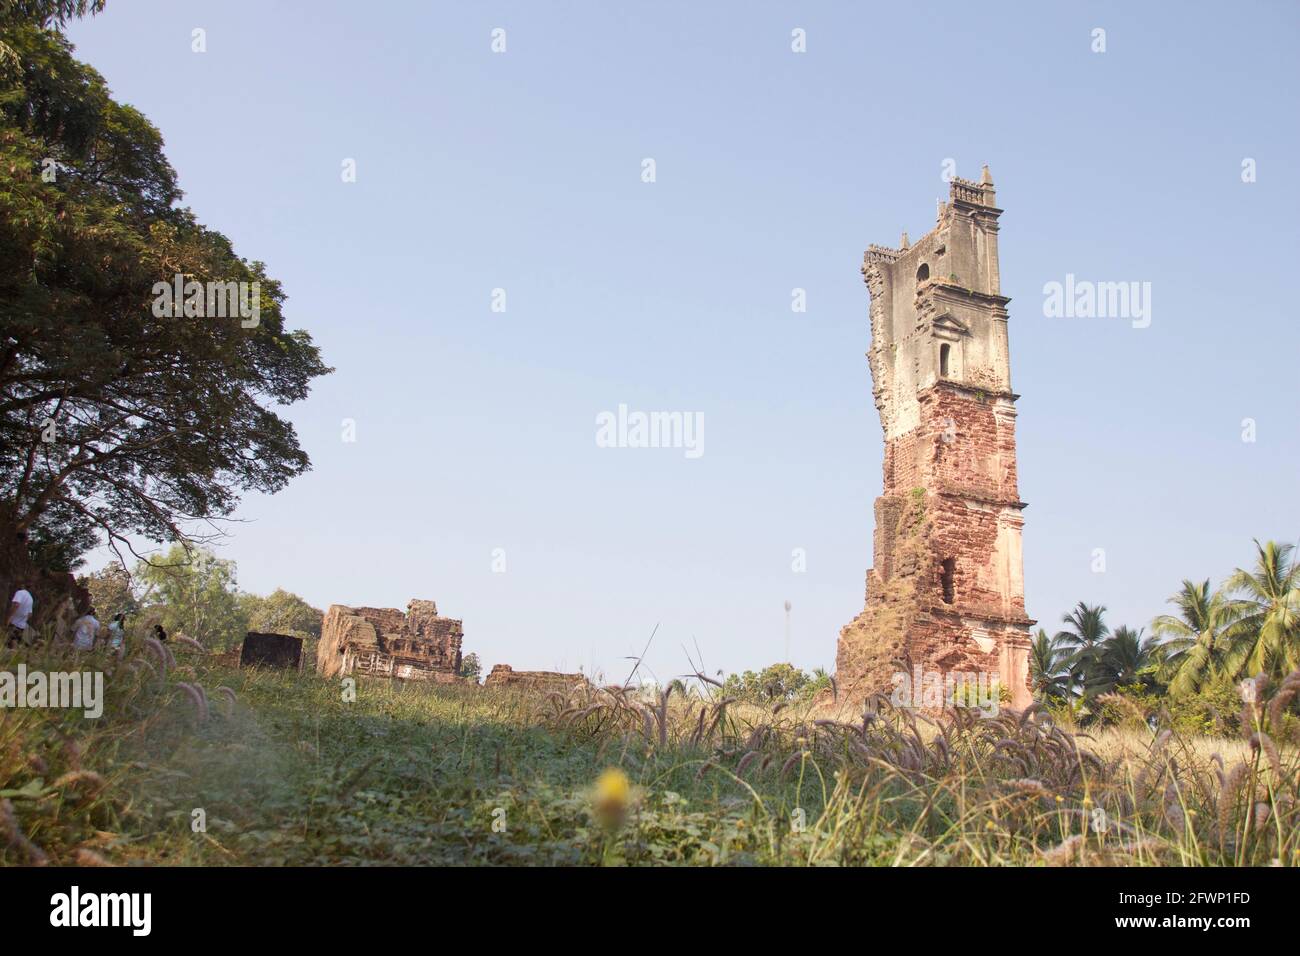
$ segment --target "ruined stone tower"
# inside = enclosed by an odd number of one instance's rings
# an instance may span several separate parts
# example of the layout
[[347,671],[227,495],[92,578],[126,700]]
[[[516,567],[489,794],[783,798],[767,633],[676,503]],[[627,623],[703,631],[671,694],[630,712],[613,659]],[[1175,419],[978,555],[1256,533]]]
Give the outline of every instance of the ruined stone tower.
[[890,692],[898,661],[909,656],[914,667],[930,672],[997,675],[1014,708],[1030,703],[1027,673],[1030,619],[1025,614],[1021,547],[1024,503],[1019,500],[1014,429],[1016,413],[1009,368],[1007,298],[1000,294],[997,208],[991,175],[985,166],[980,182],[953,179],[948,203],[940,203],[936,227],[913,245],[904,233],[899,250],[870,245],[862,269],[870,294],[871,345],[868,358],[885,441],[883,494],[876,500],[873,567],[868,573],[865,610],[841,630],[837,655],[837,682],[842,696],[857,707],[873,691]]

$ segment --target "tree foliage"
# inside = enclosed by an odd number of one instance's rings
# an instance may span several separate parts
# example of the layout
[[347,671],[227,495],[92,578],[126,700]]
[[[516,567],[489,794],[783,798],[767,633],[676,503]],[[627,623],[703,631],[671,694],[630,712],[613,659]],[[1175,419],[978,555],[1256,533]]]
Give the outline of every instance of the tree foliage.
[[1300,569],[1293,546],[1270,541],[1263,544],[1256,541],[1256,562],[1252,570],[1238,568],[1225,582],[1224,588],[1233,598],[1232,622],[1226,628],[1227,645],[1223,661],[1223,668],[1233,677],[1247,677],[1262,673],[1274,678],[1279,678],[1300,667]]
[[111,562],[103,568],[78,579],[78,583],[88,590],[92,604],[101,620],[107,620],[119,613],[130,615],[139,610],[130,575],[119,562]]
[[481,660],[477,654],[472,652],[462,657],[460,672],[460,676],[471,680],[477,684],[480,680],[482,669]]
[[[1151,637],[1123,625],[1112,632],[1104,620],[1105,607],[1081,602],[1063,618],[1068,626],[1051,639],[1041,629],[1031,647],[1030,672],[1036,698],[1043,702],[1076,704],[1103,718],[1136,704],[1159,708],[1188,727],[1222,729],[1233,725],[1233,700],[1239,705],[1238,683],[1262,674],[1275,681],[1300,668],[1300,568],[1292,545],[1256,541],[1254,567],[1237,569],[1215,590],[1209,580],[1185,580],[1169,601],[1175,612],[1159,615],[1151,622]],[[1128,701],[1127,705],[1116,704],[1118,697]]]
[[1144,636],[1141,629],[1135,630],[1126,626],[1120,626],[1104,641],[1087,675],[1086,689],[1089,694],[1096,695],[1111,692],[1120,687],[1133,687],[1154,688],[1156,684],[1155,674],[1157,661],[1156,643],[1152,638]]
[[1152,622],[1152,633],[1162,640],[1162,675],[1168,683],[1171,693],[1179,696],[1197,691],[1213,678],[1215,662],[1222,650],[1223,631],[1227,621],[1227,603],[1220,592],[1212,593],[1208,578],[1198,583],[1184,578],[1180,590],[1168,600],[1177,609],[1177,613],[1159,615]]
[[1058,636],[1051,637],[1040,627],[1030,648],[1029,665],[1031,684],[1035,695],[1040,701],[1061,702],[1069,700],[1074,691],[1074,682],[1069,666],[1072,652],[1068,644]]
[[765,705],[777,702],[808,698],[824,687],[829,686],[830,678],[823,670],[817,669],[811,674],[795,667],[791,664],[782,662],[771,665],[756,673],[751,670],[727,676],[723,683],[722,694],[752,703]]
[[[202,540],[199,523],[228,516],[246,490],[274,493],[310,466],[293,428],[274,408],[304,399],[313,379],[328,372],[307,332],[287,329],[282,311],[285,293],[260,262],[241,259],[225,236],[203,226],[179,201],[182,195],[158,131],[137,109],[115,102],[98,72],[78,61],[57,26],[68,17],[99,9],[100,3],[31,1],[8,4],[0,16],[0,130],[0,530],[3,542],[25,541],[37,564],[67,566],[98,538],[129,550],[133,535],[156,541]],[[194,282],[234,282],[258,289],[256,326],[234,318],[179,314],[155,316],[155,284],[179,276]]]
[[143,602],[151,616],[157,616],[169,634],[183,634],[198,641],[211,650],[225,650],[238,645],[243,639],[247,624],[237,594],[236,568],[233,562],[218,558],[209,551],[174,545],[163,561],[137,564],[135,575],[143,589]]
[[321,610],[312,606],[302,598],[281,588],[265,596],[247,593],[240,594],[241,609],[246,618],[248,630],[311,637],[320,637],[324,614]]

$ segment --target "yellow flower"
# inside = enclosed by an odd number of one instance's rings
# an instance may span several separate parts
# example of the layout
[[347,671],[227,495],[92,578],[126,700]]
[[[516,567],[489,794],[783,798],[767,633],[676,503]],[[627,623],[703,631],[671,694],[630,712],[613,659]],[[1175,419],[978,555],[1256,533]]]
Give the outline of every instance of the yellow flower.
[[597,788],[598,798],[603,801],[614,802],[626,805],[630,791],[630,782],[627,776],[620,768],[612,767],[605,770],[600,776],[597,782]]
[[612,767],[602,772],[596,783],[594,799],[594,805],[597,815],[609,823],[616,823],[621,820],[629,802],[631,786],[628,777],[620,768]]

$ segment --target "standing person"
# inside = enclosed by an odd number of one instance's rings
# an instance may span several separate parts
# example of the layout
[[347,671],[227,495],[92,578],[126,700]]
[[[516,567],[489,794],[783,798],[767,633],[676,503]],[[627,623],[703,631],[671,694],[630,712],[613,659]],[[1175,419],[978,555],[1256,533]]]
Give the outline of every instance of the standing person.
[[16,582],[16,590],[12,597],[6,617],[8,634],[6,646],[12,648],[24,643],[23,639],[34,604],[33,598],[26,586],[28,582],[21,579]]
[[124,612],[120,612],[113,617],[108,627],[108,644],[110,649],[120,654],[123,650],[125,625],[124,618]]
[[74,632],[73,649],[77,651],[93,650],[95,643],[96,637],[100,629],[100,624],[94,615],[95,610],[92,605],[74,624]]

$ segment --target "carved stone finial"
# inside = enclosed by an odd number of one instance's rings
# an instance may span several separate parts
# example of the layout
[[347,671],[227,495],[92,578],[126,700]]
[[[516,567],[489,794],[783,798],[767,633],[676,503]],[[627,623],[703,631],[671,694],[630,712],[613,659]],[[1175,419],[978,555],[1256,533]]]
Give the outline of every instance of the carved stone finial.
[[907,250],[910,246],[910,242],[907,231],[903,230],[900,242],[899,250]]
[[982,167],[982,171],[980,181],[980,185],[992,186],[993,182],[988,164],[986,162]]

